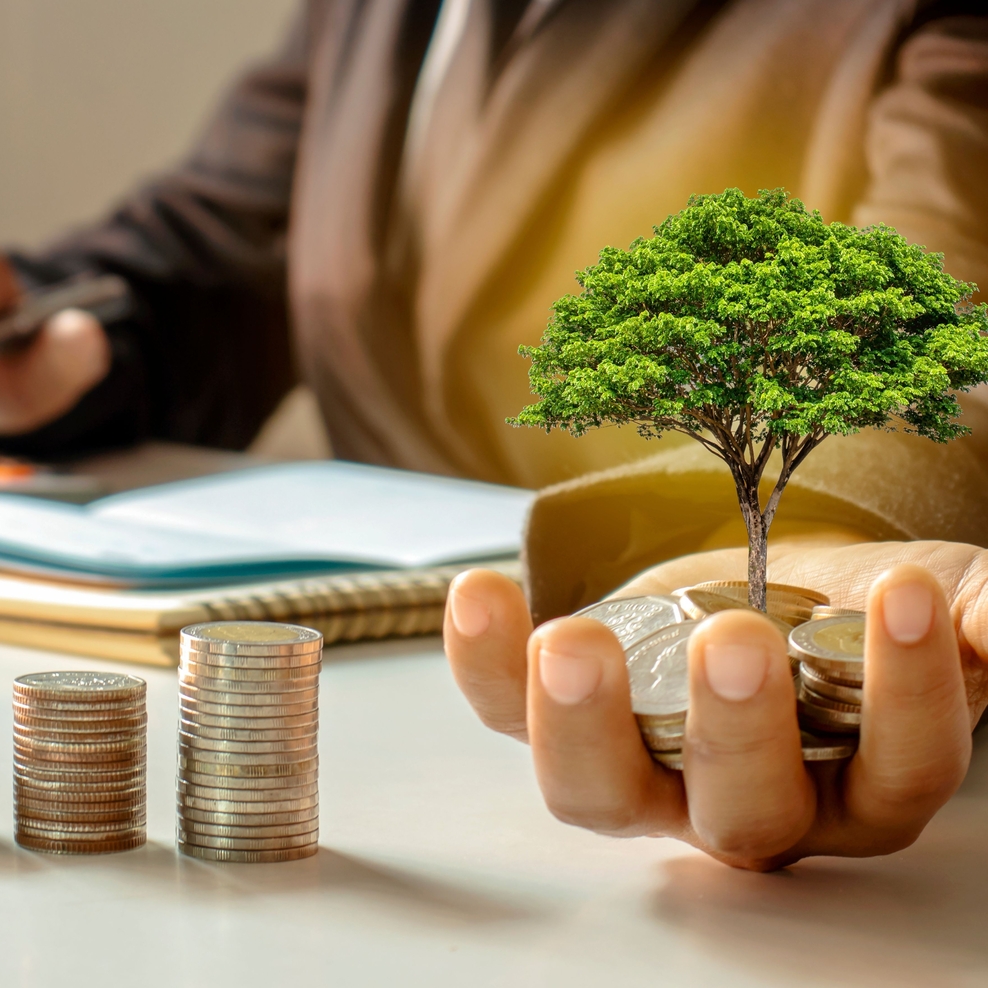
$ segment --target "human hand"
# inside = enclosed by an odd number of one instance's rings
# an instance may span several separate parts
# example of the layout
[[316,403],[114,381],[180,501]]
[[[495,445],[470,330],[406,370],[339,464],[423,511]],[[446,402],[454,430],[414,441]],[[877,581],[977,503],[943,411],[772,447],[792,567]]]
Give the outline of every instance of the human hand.
[[[539,782],[550,810],[563,821],[615,836],[675,836],[732,865],[764,871],[815,854],[862,856],[887,853],[909,845],[964,778],[970,754],[970,730],[984,706],[988,577],[985,554],[974,547],[935,543],[857,545],[844,548],[777,547],[770,558],[769,579],[828,591],[839,606],[867,606],[866,674],[859,751],[849,762],[803,764],[785,641],[762,616],[743,611],[723,612],[702,623],[690,645],[690,703],[682,774],[654,764],[642,742],[631,708],[623,651],[611,632],[598,622],[574,617],[548,622],[533,633],[524,597],[511,580],[480,569],[460,576],[451,588],[445,627],[446,648],[455,677],[482,720],[494,729],[530,742]],[[619,592],[623,596],[662,592],[703,579],[744,577],[744,550],[727,550],[677,560],[647,572]]]
[[[54,420],[72,408],[84,394],[107,375],[111,361],[110,345],[102,326],[89,312],[67,308],[47,321],[35,337],[23,348],[0,354],[0,435],[15,435],[29,432]],[[0,315],[14,308],[17,301],[16,287],[12,278],[0,272]]]

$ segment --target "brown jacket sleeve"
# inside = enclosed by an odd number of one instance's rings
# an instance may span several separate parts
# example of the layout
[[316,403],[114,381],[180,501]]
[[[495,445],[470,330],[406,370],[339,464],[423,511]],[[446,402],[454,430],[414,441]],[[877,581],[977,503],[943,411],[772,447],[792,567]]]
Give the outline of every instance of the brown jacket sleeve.
[[137,311],[126,320],[108,327],[115,355],[112,374],[63,419],[32,434],[2,441],[5,451],[52,458],[87,448],[120,444],[147,436],[236,448],[245,445],[292,382],[287,328],[285,239],[297,146],[306,94],[309,26],[307,5],[279,56],[250,72],[235,85],[188,160],[174,172],[152,181],[130,198],[105,222],[31,254],[11,252],[8,257],[23,285],[49,284],[84,271],[118,272],[129,281],[138,300]]

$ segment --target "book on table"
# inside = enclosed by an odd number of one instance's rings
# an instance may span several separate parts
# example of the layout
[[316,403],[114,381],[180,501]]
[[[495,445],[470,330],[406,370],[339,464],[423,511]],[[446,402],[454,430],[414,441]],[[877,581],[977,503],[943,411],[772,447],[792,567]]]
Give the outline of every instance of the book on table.
[[178,629],[195,621],[239,618],[296,621],[318,627],[330,641],[438,631],[448,583],[458,571],[480,560],[516,577],[524,519],[533,495],[527,490],[338,461],[268,466],[155,486],[108,497],[81,506],[12,495],[0,496],[0,641],[91,655],[165,664],[176,661]]

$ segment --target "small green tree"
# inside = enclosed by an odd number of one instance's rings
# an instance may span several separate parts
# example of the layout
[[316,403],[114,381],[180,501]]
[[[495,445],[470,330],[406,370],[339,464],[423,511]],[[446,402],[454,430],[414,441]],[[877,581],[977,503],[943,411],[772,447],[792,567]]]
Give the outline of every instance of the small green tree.
[[[977,286],[958,281],[943,271],[942,255],[925,252],[884,225],[862,230],[838,223],[828,224],[783,190],[761,191],[755,199],[733,188],[718,195],[693,196],[684,211],[665,220],[650,239],[637,239],[628,250],[604,248],[597,264],[576,275],[583,292],[558,300],[540,346],[519,348],[533,360],[529,382],[539,401],[525,408],[510,424],[562,429],[577,435],[606,423],[634,425],[643,437],[657,437],[668,431],[687,434],[725,462],[733,477],[749,540],[749,601],[756,608],[765,609],[767,536],[784,489],[798,466],[828,435],[854,433],[865,427],[900,428],[942,443],[964,434],[956,394],[988,379],[988,308],[968,302]],[[758,487],[774,450],[781,454],[781,473],[763,507]]]

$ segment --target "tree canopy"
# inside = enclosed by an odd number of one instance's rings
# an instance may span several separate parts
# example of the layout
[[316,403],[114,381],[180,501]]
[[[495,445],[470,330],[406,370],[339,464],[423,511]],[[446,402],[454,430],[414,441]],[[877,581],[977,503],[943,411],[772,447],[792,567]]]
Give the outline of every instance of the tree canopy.
[[780,188],[749,198],[736,188],[718,194],[694,196],[683,211],[654,228],[654,237],[637,239],[628,250],[604,247],[597,264],[576,275],[583,292],[558,299],[541,344],[519,350],[531,359],[530,384],[539,400],[525,408],[511,424],[564,429],[576,435],[605,424],[631,424],[646,438],[672,431],[687,433],[727,463],[735,478],[744,515],[772,452],[778,448],[783,461],[777,494],[806,455],[828,435],[853,433],[865,427],[900,428],[943,443],[965,433],[956,394],[986,380],[988,370],[988,308],[968,303],[977,286],[956,280],[944,271],[942,254],[928,253],[884,225],[865,229],[825,221]]

